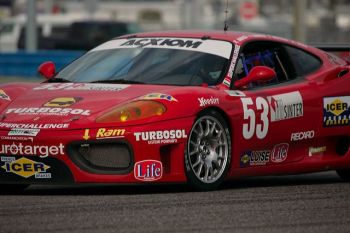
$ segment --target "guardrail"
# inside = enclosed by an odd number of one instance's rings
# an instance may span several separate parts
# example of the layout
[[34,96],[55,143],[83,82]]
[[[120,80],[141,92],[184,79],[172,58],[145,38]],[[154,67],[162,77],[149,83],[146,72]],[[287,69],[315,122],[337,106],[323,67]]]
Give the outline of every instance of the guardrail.
[[52,61],[56,64],[56,69],[59,70],[69,63],[76,59],[84,53],[83,51],[68,51],[46,50],[32,53],[23,51],[12,53],[0,53],[0,76],[15,76],[30,77],[34,77],[38,76],[37,71],[38,66],[42,63],[46,61]]

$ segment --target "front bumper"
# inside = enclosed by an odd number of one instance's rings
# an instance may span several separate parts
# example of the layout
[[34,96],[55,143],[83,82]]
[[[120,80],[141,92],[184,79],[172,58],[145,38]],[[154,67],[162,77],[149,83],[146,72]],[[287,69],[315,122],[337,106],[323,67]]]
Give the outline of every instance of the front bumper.
[[9,136],[10,129],[0,131],[0,183],[14,183],[37,184],[47,183],[51,184],[88,183],[133,183],[156,182],[185,182],[186,178],[184,170],[184,152],[187,140],[194,118],[190,117],[164,122],[128,127],[95,127],[97,126],[71,130],[42,130],[35,136],[14,135]]

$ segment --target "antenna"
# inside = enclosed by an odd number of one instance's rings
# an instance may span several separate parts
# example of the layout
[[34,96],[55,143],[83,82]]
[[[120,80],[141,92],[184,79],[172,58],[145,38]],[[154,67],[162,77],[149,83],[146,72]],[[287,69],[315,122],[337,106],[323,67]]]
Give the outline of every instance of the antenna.
[[228,11],[228,0],[226,0],[226,5],[225,16],[224,29],[225,33],[228,29],[227,19]]

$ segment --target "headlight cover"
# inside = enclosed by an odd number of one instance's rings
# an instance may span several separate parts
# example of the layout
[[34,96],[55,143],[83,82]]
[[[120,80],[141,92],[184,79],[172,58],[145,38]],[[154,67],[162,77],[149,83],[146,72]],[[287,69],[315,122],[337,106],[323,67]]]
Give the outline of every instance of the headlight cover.
[[163,115],[166,111],[166,107],[161,103],[156,101],[146,100],[137,100],[139,101],[134,101],[121,106],[117,107],[97,118],[96,121],[98,123],[110,123],[127,122],[136,120],[140,120],[151,117]]

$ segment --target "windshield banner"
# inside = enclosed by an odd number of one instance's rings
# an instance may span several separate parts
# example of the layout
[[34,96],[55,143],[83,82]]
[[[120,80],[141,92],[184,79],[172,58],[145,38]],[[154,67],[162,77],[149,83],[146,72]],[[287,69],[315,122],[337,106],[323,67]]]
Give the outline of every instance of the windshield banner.
[[112,49],[129,48],[157,48],[174,49],[196,51],[215,55],[229,59],[231,52],[232,48],[232,44],[230,42],[226,41],[213,40],[207,39],[207,40],[188,38],[132,38],[128,39],[118,39],[107,42],[99,46],[90,52]]

